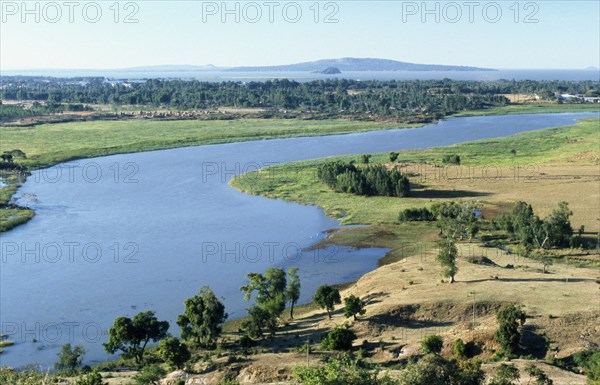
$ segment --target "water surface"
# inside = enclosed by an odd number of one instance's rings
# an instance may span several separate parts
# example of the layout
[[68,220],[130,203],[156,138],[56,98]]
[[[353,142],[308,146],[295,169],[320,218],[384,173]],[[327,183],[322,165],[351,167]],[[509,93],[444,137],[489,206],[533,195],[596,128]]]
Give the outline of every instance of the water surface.
[[143,310],[154,309],[160,319],[170,320],[173,334],[179,334],[174,324],[183,307],[183,301],[204,285],[209,285],[224,301],[231,317],[242,316],[246,305],[239,290],[246,273],[262,271],[269,266],[299,266],[302,279],[302,301],[308,300],[318,285],[352,280],[373,269],[387,250],[377,249],[350,250],[345,248],[306,252],[299,251],[324,237],[324,231],[339,226],[338,222],[323,215],[321,209],[243,194],[229,187],[227,183],[233,175],[277,163],[342,154],[382,152],[439,146],[478,139],[503,136],[544,127],[570,125],[577,118],[595,115],[589,113],[522,115],[457,118],[415,129],[405,129],[320,137],[282,139],[193,147],[104,157],[67,163],[34,173],[18,193],[36,193],[40,203],[32,203],[38,214],[28,223],[2,235],[0,274],[0,331],[18,343],[0,354],[0,365],[20,366],[33,363],[51,366],[61,345],[68,342],[85,345],[87,363],[109,358],[99,343],[107,341],[106,330],[117,316],[132,316]]

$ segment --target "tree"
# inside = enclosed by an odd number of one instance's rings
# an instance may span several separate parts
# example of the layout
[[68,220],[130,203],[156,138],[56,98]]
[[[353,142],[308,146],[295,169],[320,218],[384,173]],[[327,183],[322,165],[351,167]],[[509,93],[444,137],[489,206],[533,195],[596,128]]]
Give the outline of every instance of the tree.
[[389,154],[389,158],[391,162],[396,162],[397,158],[398,160],[399,153],[397,152],[390,152]]
[[346,318],[354,317],[352,318],[357,321],[357,315],[364,315],[366,311],[365,309],[365,305],[364,301],[354,295],[350,295],[344,299],[344,314]]
[[113,354],[119,350],[123,351],[124,358],[133,358],[138,366],[143,363],[145,348],[150,341],[157,342],[167,337],[169,325],[168,321],[158,321],[153,310],[138,313],[133,319],[126,317],[120,317],[115,320],[113,326],[109,328],[108,332],[109,336],[109,342],[102,344],[107,352]]
[[443,276],[450,279],[450,283],[454,283],[455,279],[454,278],[458,271],[456,260],[458,252],[454,242],[450,239],[446,239],[439,243],[439,251],[436,259],[442,267],[443,271]]
[[518,351],[521,337],[519,328],[525,323],[526,315],[522,308],[513,304],[503,306],[497,313],[496,316],[498,323],[498,328],[495,333],[496,339],[506,353],[511,355]]
[[442,233],[448,238],[456,239],[460,240],[465,239],[471,239],[479,230],[476,214],[479,208],[476,204],[468,203],[445,202],[440,204],[435,204],[431,206],[431,212],[438,220],[437,225]]
[[178,338],[174,337],[170,337],[165,339],[160,342],[158,352],[161,359],[165,361],[169,367],[177,369],[182,369],[185,363],[190,359],[191,355],[185,343],[182,343]]
[[294,305],[296,304],[300,297],[301,284],[300,279],[297,273],[299,268],[293,267],[287,270],[287,274],[288,282],[287,280],[286,296],[287,300],[290,304],[290,318],[293,319],[294,317]]
[[433,353],[434,354],[439,354],[443,347],[443,338],[438,335],[428,335],[422,340],[421,345],[423,350],[425,354]]
[[244,292],[244,297],[246,301],[250,300],[253,294],[256,294],[255,304],[248,309],[249,320],[244,325],[254,337],[260,337],[264,328],[266,328],[273,334],[277,326],[278,320],[285,308],[287,283],[286,282],[286,272],[282,269],[274,268],[270,268],[265,271],[264,275],[259,273],[248,273],[247,278],[251,281],[246,285],[243,286],[239,289]]
[[361,156],[361,162],[365,164],[369,164],[370,158],[373,156],[369,154],[364,154],[362,155]]
[[338,289],[328,285],[321,285],[317,290],[313,297],[313,301],[321,308],[326,310],[329,318],[332,318],[331,312],[333,311],[336,304],[341,304],[341,299],[340,294]]
[[103,381],[101,374],[95,369],[89,373],[81,376],[75,381],[75,385],[102,385],[106,384]]
[[513,364],[507,364],[501,363],[497,369],[489,385],[513,385],[515,380],[519,380],[520,376],[518,368]]
[[181,328],[181,335],[183,339],[193,338],[198,345],[208,347],[213,346],[215,341],[221,333],[221,328],[222,324],[228,316],[225,312],[225,307],[208,286],[203,286],[196,295],[184,301],[185,309],[183,314],[178,316],[177,323]]
[[57,363],[55,363],[55,370],[65,370],[73,372],[76,368],[80,366],[82,362],[83,356],[86,352],[84,348],[80,345],[73,347],[70,343],[66,343],[68,344],[63,345],[58,355],[59,359]]
[[327,333],[326,337],[322,340],[321,345],[323,349],[334,350],[351,350],[353,342],[357,337],[355,333],[351,330],[345,326],[337,326]]

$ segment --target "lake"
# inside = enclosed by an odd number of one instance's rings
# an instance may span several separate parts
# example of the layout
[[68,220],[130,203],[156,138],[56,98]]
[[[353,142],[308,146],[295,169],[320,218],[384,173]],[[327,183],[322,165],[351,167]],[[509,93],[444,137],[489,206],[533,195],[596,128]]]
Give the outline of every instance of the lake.
[[0,365],[20,366],[36,363],[49,368],[56,360],[58,351],[64,343],[83,344],[87,350],[86,362],[91,363],[112,357],[103,352],[101,343],[107,341],[106,330],[117,316],[132,316],[143,310],[155,309],[158,318],[169,320],[172,334],[178,334],[175,323],[184,301],[204,285],[209,285],[224,301],[231,318],[242,316],[247,305],[239,289],[247,272],[263,272],[269,266],[299,266],[302,280],[302,301],[308,301],[319,284],[351,281],[374,268],[387,250],[334,248],[309,252],[301,251],[324,237],[326,230],[339,227],[338,221],[325,217],[321,209],[243,194],[229,187],[227,183],[233,175],[278,163],[343,154],[382,152],[439,146],[485,138],[498,137],[546,127],[570,125],[578,118],[598,115],[591,113],[563,114],[520,115],[456,118],[414,129],[402,129],[333,136],[258,141],[184,148],[104,157],[67,163],[34,173],[18,193],[36,193],[38,201],[29,200],[38,213],[30,222],[2,235],[0,274],[0,332],[17,342],[0,354]]

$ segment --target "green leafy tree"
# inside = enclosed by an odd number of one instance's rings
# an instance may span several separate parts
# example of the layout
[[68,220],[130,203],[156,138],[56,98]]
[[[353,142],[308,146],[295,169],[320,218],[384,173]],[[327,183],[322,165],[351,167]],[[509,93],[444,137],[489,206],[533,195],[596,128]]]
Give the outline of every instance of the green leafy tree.
[[354,317],[352,318],[357,321],[357,315],[364,315],[366,311],[365,308],[365,304],[363,300],[356,296],[352,295],[348,297],[344,298],[344,314],[346,318]]
[[421,345],[423,350],[426,355],[431,353],[435,354],[439,354],[443,347],[443,338],[438,335],[428,335],[422,340]]
[[158,321],[153,310],[137,313],[132,319],[125,317],[120,317],[115,320],[113,326],[109,328],[109,342],[102,344],[107,352],[113,354],[118,350],[122,351],[125,358],[133,358],[138,366],[143,363],[144,353],[147,345],[150,341],[157,342],[167,337],[169,325],[168,321]]
[[458,273],[457,260],[458,251],[453,240],[447,239],[440,242],[438,246],[439,247],[439,251],[436,259],[441,266],[443,270],[443,276],[450,279],[450,283],[455,283],[455,275]]
[[181,336],[185,339],[193,338],[198,345],[206,347],[212,347],[221,332],[223,323],[227,317],[223,303],[218,299],[214,293],[209,287],[205,286],[200,289],[198,293],[194,296],[184,301],[185,309],[183,314],[178,316],[177,323],[181,328]]
[[390,152],[389,154],[389,158],[391,162],[396,162],[397,158],[398,160],[399,153],[397,152]]
[[498,323],[498,328],[495,333],[496,340],[507,354],[514,354],[519,350],[521,336],[520,327],[525,323],[526,315],[522,308],[513,304],[503,306],[497,313],[496,316]]
[[515,381],[519,380],[520,376],[518,368],[513,364],[508,364],[502,363],[496,370],[494,375],[489,385],[513,385]]
[[248,309],[249,320],[245,322],[244,326],[253,337],[261,337],[264,329],[268,329],[272,335],[275,332],[279,318],[285,309],[287,284],[285,270],[276,268],[268,268],[264,274],[256,273],[250,273],[246,275],[250,282],[240,288],[244,295],[245,300],[250,300],[255,293],[255,304]]
[[323,349],[334,350],[351,350],[353,342],[357,337],[355,333],[350,329],[345,326],[336,326],[331,330],[327,333],[326,337],[322,340],[321,345]]
[[181,342],[178,338],[174,337],[170,337],[165,339],[160,342],[158,352],[161,359],[165,361],[168,366],[175,369],[182,369],[184,365],[190,358],[191,354],[186,344]]
[[89,373],[81,376],[76,379],[75,384],[76,385],[103,385],[107,384],[103,381],[101,374],[95,369]]
[[361,162],[365,164],[369,164],[370,160],[370,158],[373,156],[369,154],[364,154],[362,155],[361,156]]
[[336,304],[341,304],[341,299],[340,294],[338,289],[328,285],[321,285],[317,290],[313,297],[313,301],[321,308],[326,310],[329,318],[331,319],[332,317],[331,313],[334,309]]
[[288,269],[287,274],[287,279],[286,298],[290,305],[290,318],[293,319],[294,317],[294,307],[300,297],[301,285],[300,279],[298,275],[298,267],[293,267]]
[[86,352],[84,348],[80,345],[73,347],[70,343],[66,343],[68,344],[63,345],[58,355],[59,359],[57,363],[55,363],[55,369],[61,371],[59,370],[64,370],[73,372],[82,364],[83,357]]
[[479,230],[478,219],[475,214],[479,209],[478,205],[471,203],[446,202],[439,204],[435,204],[431,206],[431,212],[437,219],[437,225],[442,233],[448,238],[460,240],[466,239],[470,240],[476,235]]

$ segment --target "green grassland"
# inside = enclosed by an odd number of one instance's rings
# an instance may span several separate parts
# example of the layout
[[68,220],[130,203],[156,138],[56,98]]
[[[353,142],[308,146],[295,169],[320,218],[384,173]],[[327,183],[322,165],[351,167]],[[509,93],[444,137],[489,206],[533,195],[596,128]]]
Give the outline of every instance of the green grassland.
[[[368,197],[334,192],[316,178],[316,169],[319,164],[333,160],[354,161],[360,163],[360,155],[349,155],[277,165],[234,178],[231,183],[233,187],[246,193],[322,207],[327,215],[338,219],[344,224],[387,224],[394,223],[400,210],[410,207],[423,207],[431,204],[429,199],[381,197]],[[451,146],[401,152],[397,162],[407,162],[424,163],[440,165],[443,154],[460,154],[463,166],[509,166],[565,160],[584,152],[597,152],[599,148],[600,121],[596,118],[589,118],[571,126],[538,130],[501,138],[480,140]],[[371,163],[389,162],[388,153],[373,155]],[[516,151],[516,155],[511,155],[512,148]]]
[[403,127],[415,127],[415,125],[406,125],[370,122],[359,122],[340,120],[317,121],[273,119],[240,119],[236,120],[183,120],[167,121],[145,120],[102,121],[49,124],[23,128],[5,127],[0,128],[2,139],[0,143],[0,152],[19,149],[25,152],[28,158],[22,162],[30,167],[39,168],[47,167],[70,160],[115,154],[145,151],[188,146],[256,140],[307,136],[340,134]]
[[540,104],[532,103],[530,104],[513,104],[502,107],[495,107],[482,110],[477,110],[463,111],[453,115],[455,117],[478,116],[517,114],[557,113],[580,112],[600,112],[600,104],[574,104],[538,103]]

